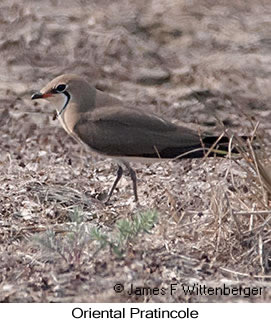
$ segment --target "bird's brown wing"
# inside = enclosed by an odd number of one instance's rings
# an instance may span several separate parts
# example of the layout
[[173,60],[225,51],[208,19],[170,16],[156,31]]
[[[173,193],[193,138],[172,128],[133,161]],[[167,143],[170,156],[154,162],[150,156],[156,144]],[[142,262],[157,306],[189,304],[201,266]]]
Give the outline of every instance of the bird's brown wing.
[[108,107],[97,109],[89,113],[84,114],[80,120],[74,127],[74,133],[91,148],[101,153],[112,156],[123,156],[167,158],[172,158],[199,145],[200,142],[198,134],[187,128],[177,126],[153,114],[146,113],[143,111],[135,109],[128,109],[120,107]]

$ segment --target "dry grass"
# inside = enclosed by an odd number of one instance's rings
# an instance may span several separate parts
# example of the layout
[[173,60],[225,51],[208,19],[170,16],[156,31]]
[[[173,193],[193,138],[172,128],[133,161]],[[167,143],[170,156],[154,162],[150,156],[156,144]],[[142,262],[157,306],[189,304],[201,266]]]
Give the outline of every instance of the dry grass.
[[[150,2],[142,1],[66,1],[64,7],[56,1],[31,2],[18,3],[4,0],[1,4],[0,79],[0,140],[1,146],[0,167],[0,300],[4,302],[196,302],[269,302],[271,298],[270,280],[271,276],[270,147],[270,17],[270,1],[216,1],[216,6],[209,0],[193,1]],[[135,166],[138,175],[140,205],[134,203],[130,180],[126,176],[120,183],[111,205],[105,206],[99,200],[108,190],[114,178],[115,166],[88,154],[59,127],[57,120],[52,120],[53,112],[47,104],[34,105],[29,99],[31,93],[53,77],[64,72],[72,72],[84,75],[99,87],[124,99],[128,104],[150,109],[178,122],[197,127],[211,133],[234,135],[232,145],[238,144],[241,158],[213,158]],[[172,295],[129,296],[115,293],[112,287],[118,282],[122,282],[127,290],[132,282],[136,286],[167,288],[173,283],[193,285],[199,283],[215,287],[223,286],[266,286],[263,296],[242,297],[186,295],[180,291]],[[159,213],[158,221],[149,234],[140,232],[133,241],[128,240],[123,257],[119,257],[107,246],[96,253],[97,243],[89,238],[93,227],[110,236],[115,232],[118,221],[124,219],[132,221],[137,214],[155,209]],[[252,134],[256,133],[258,149],[253,149],[254,144],[239,142],[237,134]],[[52,251],[33,243],[37,236],[46,240]],[[71,217],[78,208],[82,222]]]

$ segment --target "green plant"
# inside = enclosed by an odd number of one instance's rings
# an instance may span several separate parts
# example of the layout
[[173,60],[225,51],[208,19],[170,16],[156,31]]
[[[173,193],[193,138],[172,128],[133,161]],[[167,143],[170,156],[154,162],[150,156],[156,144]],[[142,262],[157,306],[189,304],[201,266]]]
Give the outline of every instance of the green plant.
[[128,220],[124,219],[117,221],[116,226],[116,232],[110,235],[103,233],[97,228],[92,229],[91,234],[92,239],[99,243],[99,247],[96,252],[96,253],[103,249],[107,246],[119,257],[123,256],[125,250],[128,243],[133,241],[141,232],[149,233],[152,228],[157,221],[158,215],[157,211],[151,211],[151,210],[139,214],[132,219]]
[[85,249],[91,241],[94,242],[98,242],[99,246],[94,255],[95,255],[101,250],[108,246],[119,257],[123,256],[124,252],[128,243],[133,241],[140,233],[150,233],[150,231],[156,222],[159,214],[155,211],[149,211],[143,212],[134,217],[134,219],[128,220],[124,219],[120,220],[116,223],[116,229],[110,234],[102,233],[101,229],[93,228],[90,232],[89,228],[89,224],[85,222],[83,212],[76,209],[70,214],[71,222],[67,224],[67,228],[59,232],[49,229],[42,234],[38,234],[34,236],[34,243],[49,253],[56,253],[66,262],[78,267],[82,264],[82,256]]
[[71,222],[67,224],[68,228],[62,231],[65,235],[60,235],[60,232],[57,232],[49,228],[46,232],[34,236],[34,243],[40,246],[41,248],[50,253],[55,253],[57,254],[68,263],[77,266],[81,264],[82,258],[82,254],[87,244],[89,243],[90,239],[88,227],[84,220],[84,214],[76,208],[70,215]]

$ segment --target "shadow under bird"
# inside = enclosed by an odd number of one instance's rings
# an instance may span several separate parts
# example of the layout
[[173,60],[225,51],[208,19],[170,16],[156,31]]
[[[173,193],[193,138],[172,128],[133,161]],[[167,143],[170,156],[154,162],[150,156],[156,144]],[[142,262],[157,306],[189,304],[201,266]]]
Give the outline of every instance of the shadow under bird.
[[[200,137],[198,133],[188,128],[176,125],[152,113],[138,109],[125,106],[123,102],[116,98],[98,90],[81,77],[71,74],[64,74],[54,79],[38,92],[32,95],[31,99],[45,99],[54,104],[56,108],[58,117],[63,127],[67,133],[96,153],[116,160],[118,166],[117,175],[107,197],[106,202],[110,200],[111,196],[123,174],[123,166],[128,169],[133,184],[134,200],[138,201],[136,173],[129,164],[130,161],[159,161],[180,158],[197,158],[204,157],[207,151],[218,141],[220,146],[224,149],[223,153],[216,152],[215,155],[224,157],[229,141],[227,137],[220,138],[213,136]],[[209,152],[208,156],[214,156],[213,152]]]

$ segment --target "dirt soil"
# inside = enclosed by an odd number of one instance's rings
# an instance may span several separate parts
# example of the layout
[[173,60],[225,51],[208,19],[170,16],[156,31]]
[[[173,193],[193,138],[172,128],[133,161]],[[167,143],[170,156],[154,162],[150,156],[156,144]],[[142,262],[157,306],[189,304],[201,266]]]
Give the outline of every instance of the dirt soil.
[[[108,191],[115,177],[116,165],[110,161],[93,156],[66,134],[57,120],[53,120],[54,110],[48,103],[30,101],[31,94],[38,90],[54,77],[64,73],[81,74],[98,88],[122,99],[129,105],[155,112],[174,122],[219,135],[225,127],[233,134],[251,134],[258,122],[257,137],[262,145],[258,153],[270,156],[271,46],[271,0],[245,1],[231,0],[163,1],[120,0],[114,1],[62,0],[0,0],[0,182],[0,302],[267,302],[271,301],[271,232],[269,195],[262,186],[257,172],[252,171],[247,160],[239,158],[237,162],[231,159],[212,158],[200,160],[186,160],[148,165],[134,164],[137,173],[140,204],[134,203],[131,183],[128,176],[122,178],[109,206],[99,201]],[[61,245],[68,241],[72,223],[71,216],[77,209],[84,218],[83,228],[87,230],[97,227],[104,232],[113,233],[118,219],[131,219],[139,213],[154,209],[159,214],[158,221],[149,234],[143,233],[127,243],[125,254],[121,259],[107,247],[97,252],[97,242],[85,238],[78,257],[62,257],[60,252],[53,252],[34,243],[35,237],[53,233]],[[257,295],[202,295],[195,293],[185,295],[183,288],[195,284],[210,287],[253,287],[264,292]],[[127,295],[130,285],[149,288],[148,292]],[[117,283],[123,284],[125,291],[117,294],[112,287]],[[177,292],[170,293],[170,284],[177,284]],[[70,247],[74,256],[78,247],[76,243]],[[151,288],[158,288],[159,292],[151,292]]]

